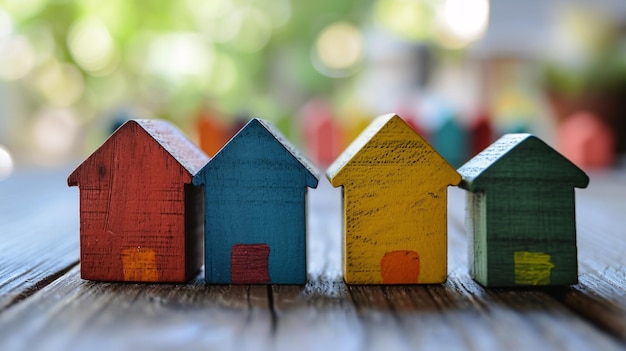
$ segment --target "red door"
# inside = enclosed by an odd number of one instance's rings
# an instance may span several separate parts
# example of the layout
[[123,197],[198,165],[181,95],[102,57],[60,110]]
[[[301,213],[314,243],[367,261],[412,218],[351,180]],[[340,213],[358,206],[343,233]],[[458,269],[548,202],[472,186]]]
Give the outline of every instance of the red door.
[[235,244],[231,250],[231,283],[236,284],[266,284],[271,283],[269,275],[268,262],[270,247],[266,244]]

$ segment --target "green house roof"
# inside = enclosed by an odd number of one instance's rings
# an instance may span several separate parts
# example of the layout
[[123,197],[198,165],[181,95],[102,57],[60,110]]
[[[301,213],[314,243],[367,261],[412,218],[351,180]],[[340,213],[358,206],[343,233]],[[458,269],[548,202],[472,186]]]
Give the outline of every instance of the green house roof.
[[559,184],[568,187],[585,188],[589,182],[588,176],[579,168],[570,161],[537,137],[530,134],[506,134],[458,169],[463,179],[459,187],[474,192],[487,190],[487,188],[501,186],[503,182],[530,182],[536,184],[546,183]]

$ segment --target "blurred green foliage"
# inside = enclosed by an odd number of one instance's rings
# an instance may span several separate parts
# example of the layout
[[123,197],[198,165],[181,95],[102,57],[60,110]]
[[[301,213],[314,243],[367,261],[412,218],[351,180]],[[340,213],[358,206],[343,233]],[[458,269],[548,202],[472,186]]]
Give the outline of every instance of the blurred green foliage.
[[[78,109],[88,119],[121,106],[136,104],[146,106],[161,116],[176,119],[192,118],[195,111],[204,104],[211,104],[231,114],[244,110],[257,113],[281,115],[291,113],[305,98],[316,95],[333,96],[337,78],[330,78],[317,71],[311,61],[311,50],[320,31],[334,21],[340,20],[358,24],[366,19],[372,2],[348,0],[344,1],[324,0],[312,1],[274,0],[193,0],[177,1],[155,0],[75,0],[0,0],[0,8],[10,15],[16,33],[27,38],[36,53],[52,44],[53,48],[49,57],[38,60],[32,71],[18,81],[26,91],[34,96],[35,105],[48,104],[37,87],[47,61],[74,65],[82,75],[84,91],[72,107]],[[104,24],[111,37],[114,49],[112,68],[96,73],[85,68],[72,50],[70,37],[73,29],[82,21],[95,19]],[[150,66],[158,52],[158,40],[168,35],[195,34],[199,40],[202,52],[212,61],[198,64],[202,69],[176,74],[161,74]],[[219,38],[219,31],[235,24],[237,33],[226,39]],[[285,97],[277,86],[288,86],[292,94]],[[169,61],[175,61],[177,53],[165,52]],[[173,43],[165,48],[176,48],[183,44]]]

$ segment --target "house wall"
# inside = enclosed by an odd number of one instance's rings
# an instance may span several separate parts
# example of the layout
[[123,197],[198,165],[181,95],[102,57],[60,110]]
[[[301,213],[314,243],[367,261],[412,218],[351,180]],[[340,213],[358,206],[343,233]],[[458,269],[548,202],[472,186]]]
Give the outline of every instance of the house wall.
[[487,198],[483,192],[472,193],[468,192],[466,195],[466,223],[468,247],[468,263],[470,276],[483,284],[487,284],[487,235],[487,206],[486,204]]
[[185,200],[185,269],[187,278],[191,278],[191,276],[198,272],[204,261],[204,186],[194,186],[191,184],[184,184]]
[[[419,274],[415,283],[436,283],[445,281],[447,274],[447,186],[440,186],[434,189],[431,183],[424,183],[411,176],[401,180],[400,186],[380,187],[380,179],[364,178],[357,183],[344,185],[344,279],[350,284],[382,284],[381,260],[386,253],[399,250],[416,252],[419,257]],[[352,191],[351,187],[363,189],[364,193],[360,191]]]
[[270,246],[269,261],[269,272],[271,281],[283,284],[304,284],[306,280],[306,189],[304,185],[291,182],[271,181],[267,178],[259,177],[242,183],[235,178],[216,180],[212,178],[208,179],[205,188],[214,190],[206,197],[206,227],[205,250],[206,277],[208,283],[229,284],[231,277],[231,248],[237,244],[266,244]]
[[577,261],[574,190],[555,186],[539,186],[535,184],[517,184],[508,191],[502,188],[497,192],[487,192],[487,251],[486,255],[488,273],[487,278],[489,286],[516,286],[514,257],[516,252],[542,253],[549,255],[549,263],[554,266],[551,270],[550,285],[569,285],[577,282]]

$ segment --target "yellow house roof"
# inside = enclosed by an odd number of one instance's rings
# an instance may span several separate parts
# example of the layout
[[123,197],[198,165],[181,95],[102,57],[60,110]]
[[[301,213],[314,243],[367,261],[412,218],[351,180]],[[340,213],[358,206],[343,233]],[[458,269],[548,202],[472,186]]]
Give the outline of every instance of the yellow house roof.
[[325,173],[333,186],[343,186],[348,178],[357,177],[369,177],[380,175],[387,177],[435,177],[431,180],[446,185],[458,185],[461,180],[461,176],[456,171],[435,149],[401,118],[394,114],[388,114],[375,119],[333,163]]

